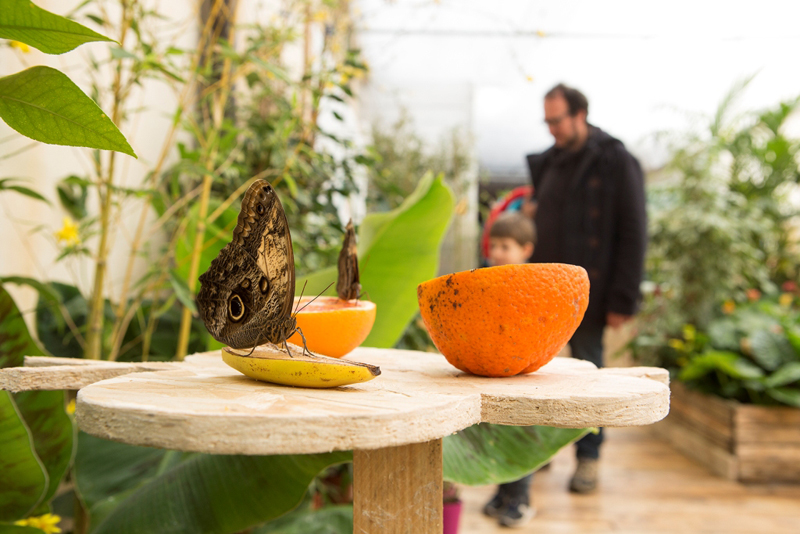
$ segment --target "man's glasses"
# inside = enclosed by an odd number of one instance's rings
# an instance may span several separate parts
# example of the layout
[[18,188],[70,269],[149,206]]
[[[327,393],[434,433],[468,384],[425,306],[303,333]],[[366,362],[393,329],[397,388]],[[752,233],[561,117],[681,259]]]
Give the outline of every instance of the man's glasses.
[[552,127],[556,127],[565,119],[570,116],[569,112],[559,117],[548,119],[547,118],[544,120],[545,124]]

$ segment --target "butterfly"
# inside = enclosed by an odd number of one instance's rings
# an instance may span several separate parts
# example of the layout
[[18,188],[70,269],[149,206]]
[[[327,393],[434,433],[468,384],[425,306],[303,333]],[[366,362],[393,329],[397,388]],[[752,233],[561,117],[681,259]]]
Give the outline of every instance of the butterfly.
[[287,219],[282,205],[270,183],[259,179],[251,185],[245,194],[232,239],[211,263],[209,269],[199,277],[201,285],[196,301],[200,315],[208,331],[214,339],[233,348],[253,347],[265,341],[286,346],[286,341],[297,329],[296,319],[292,314],[295,286],[295,273],[292,243]]
[[343,246],[340,252],[338,260],[338,277],[336,287],[338,297],[342,300],[350,300],[359,298],[361,294],[361,287],[359,278],[359,274],[356,241],[354,227],[351,219],[346,226]]

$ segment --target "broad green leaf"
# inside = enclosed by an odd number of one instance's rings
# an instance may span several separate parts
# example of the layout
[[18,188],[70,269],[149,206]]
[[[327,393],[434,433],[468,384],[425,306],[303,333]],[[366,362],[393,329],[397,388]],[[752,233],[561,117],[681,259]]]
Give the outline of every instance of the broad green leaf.
[[[359,229],[359,266],[362,287],[368,299],[377,304],[377,314],[375,324],[364,345],[378,347],[393,347],[418,309],[416,290],[418,284],[435,276],[437,271],[440,245],[453,211],[453,195],[441,179],[428,174],[420,182],[417,188],[400,207],[389,212],[367,215]],[[298,279],[296,291],[300,291],[307,280],[306,294],[317,294],[337,278],[336,266],[315,272],[305,278]],[[332,285],[327,294],[336,293]]]
[[765,379],[765,385],[771,388],[783,386],[800,381],[800,362],[791,362],[784,365]]
[[800,389],[785,387],[775,388],[767,389],[767,394],[775,400],[779,402],[793,407],[800,408]]
[[73,21],[47,11],[38,7],[28,0],[1,0],[0,5],[0,38],[10,39],[22,42],[34,47],[48,54],[62,54],[88,42],[113,40],[95,32]]
[[115,507],[93,531],[96,534],[120,534],[154,532],[165,533],[208,533],[227,534],[243,530],[280,516],[297,506],[302,499],[312,479],[325,467],[352,460],[351,454],[345,451],[324,454],[272,456],[195,455],[139,487]]
[[137,447],[102,439],[80,432],[78,436],[78,445],[74,465],[74,479],[80,496],[90,515],[91,523],[94,527],[125,498],[146,482],[156,477],[161,472],[161,467],[170,451],[145,447]]
[[66,472],[72,457],[74,432],[72,422],[65,410],[65,395],[63,391],[28,391],[14,394],[14,398],[18,409],[30,431],[33,440],[36,453],[47,471],[49,480],[49,487],[42,501],[46,502],[52,498]]
[[13,182],[24,182],[22,179],[6,178],[4,179],[0,179],[0,191],[14,191],[30,198],[42,201],[49,204],[49,201],[39,193],[27,187],[19,185],[14,185]]
[[24,364],[24,356],[42,354],[41,350],[30,335],[24,319],[11,296],[0,283],[0,368],[20,366]]
[[66,75],[55,69],[44,66],[36,66],[15,74],[0,78],[0,116],[11,128],[24,135],[38,141],[50,144],[87,147],[121,152],[136,157],[134,152],[123,135],[93,100],[83,93]]
[[498,484],[517,480],[542,466],[563,447],[577,440],[587,433],[589,429],[568,429],[540,426],[514,426],[479,424],[463,430],[454,435],[445,437],[443,441],[443,451],[444,479],[467,485]]
[[713,371],[719,371],[731,377],[742,380],[747,380],[758,379],[764,376],[763,370],[738,354],[725,351],[708,351],[707,353],[692,357],[690,363],[683,368],[679,375],[679,380],[684,381],[689,381],[698,379]]
[[48,477],[44,467],[35,453],[31,436],[8,391],[0,390],[0,461],[0,521],[13,521],[24,517],[34,510],[42,500],[48,488]]
[[296,511],[279,518],[253,530],[251,534],[351,534],[353,530],[353,507],[349,505],[328,506],[316,511],[308,510]]
[[754,333],[750,338],[751,349],[753,359],[766,370],[773,371],[779,368],[782,363],[792,361],[795,356],[794,350],[785,336],[777,333],[765,330],[761,330]]

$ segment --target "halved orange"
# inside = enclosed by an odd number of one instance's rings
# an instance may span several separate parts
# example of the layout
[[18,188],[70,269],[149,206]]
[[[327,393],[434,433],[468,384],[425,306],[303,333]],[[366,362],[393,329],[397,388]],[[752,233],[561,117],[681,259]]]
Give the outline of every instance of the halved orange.
[[[296,315],[298,328],[302,330],[307,342],[308,349],[315,353],[331,357],[340,358],[359,346],[368,336],[375,321],[376,311],[375,303],[363,300],[344,301],[336,297],[323,297],[318,298],[309,304],[313,297],[295,298],[295,309],[298,305],[302,310]],[[302,346],[302,339],[298,332],[287,341]]]

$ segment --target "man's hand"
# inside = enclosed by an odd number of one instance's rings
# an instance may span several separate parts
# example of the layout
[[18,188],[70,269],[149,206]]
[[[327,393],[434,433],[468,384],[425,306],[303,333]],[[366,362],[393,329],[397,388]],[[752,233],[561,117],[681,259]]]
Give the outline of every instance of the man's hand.
[[612,312],[607,312],[606,324],[609,326],[616,329],[623,325],[629,321],[634,317],[630,315],[625,315]]

